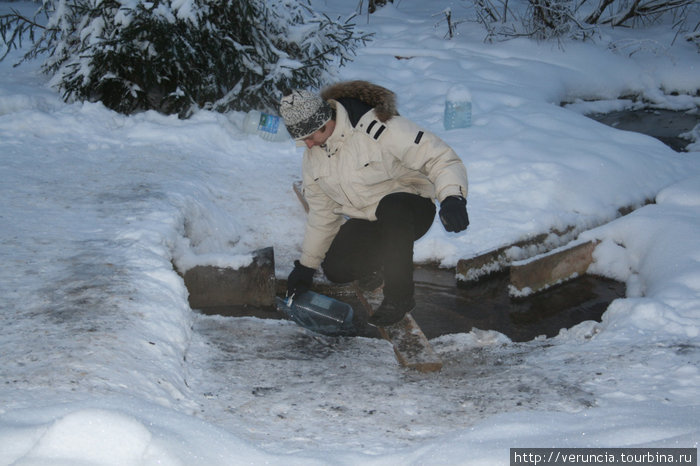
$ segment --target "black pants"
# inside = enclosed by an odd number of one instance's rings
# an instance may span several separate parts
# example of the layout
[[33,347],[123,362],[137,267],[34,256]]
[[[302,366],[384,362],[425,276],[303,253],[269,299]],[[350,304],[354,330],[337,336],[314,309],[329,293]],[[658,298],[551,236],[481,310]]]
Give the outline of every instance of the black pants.
[[384,275],[384,297],[390,300],[402,300],[414,294],[413,272],[413,244],[429,230],[435,215],[435,204],[429,199],[407,193],[396,193],[385,196],[380,202],[376,211],[377,221],[351,219],[342,225],[333,241],[322,265],[326,277],[332,282],[345,283],[368,276],[373,272],[382,270]]

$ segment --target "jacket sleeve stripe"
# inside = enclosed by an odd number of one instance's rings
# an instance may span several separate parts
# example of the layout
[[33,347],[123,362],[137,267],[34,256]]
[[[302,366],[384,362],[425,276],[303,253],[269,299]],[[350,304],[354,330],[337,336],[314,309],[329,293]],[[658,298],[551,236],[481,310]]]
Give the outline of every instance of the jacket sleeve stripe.
[[384,126],[383,124],[377,131],[374,136],[373,136],[375,140],[377,140],[386,128],[385,124]]
[[368,126],[366,130],[367,134],[370,134],[373,127],[376,125],[377,121],[378,120],[373,120]]

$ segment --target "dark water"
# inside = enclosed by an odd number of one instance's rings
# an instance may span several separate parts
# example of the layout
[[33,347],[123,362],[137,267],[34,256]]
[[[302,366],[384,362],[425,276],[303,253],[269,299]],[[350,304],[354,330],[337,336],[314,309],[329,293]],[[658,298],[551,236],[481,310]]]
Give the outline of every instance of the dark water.
[[416,292],[417,308],[412,314],[429,339],[443,334],[467,332],[474,328],[485,330],[496,330],[506,335],[514,341],[528,341],[540,335],[549,337],[556,336],[562,328],[570,328],[579,323],[588,320],[600,321],[602,315],[612,300],[625,296],[625,285],[609,279],[587,275],[549,289],[524,299],[513,299],[508,295],[509,274],[505,273],[496,274],[472,284],[457,285],[451,271],[441,271],[418,269],[415,275],[417,287]]
[[[598,321],[612,300],[625,296],[625,285],[615,281],[593,276],[584,276],[524,299],[511,299],[508,293],[509,276],[507,272],[492,275],[474,283],[458,285],[453,270],[417,267],[414,274],[416,285],[416,308],[412,314],[428,338],[432,338],[447,334],[469,332],[474,328],[485,330],[495,330],[506,335],[514,341],[528,341],[541,335],[548,337],[556,336],[562,328],[570,328],[579,323],[588,320]],[[282,315],[273,308],[264,308],[238,306],[205,309],[205,313],[232,316],[250,316],[279,319]],[[351,304],[362,322],[363,309],[354,295],[347,287],[318,286],[316,290]],[[358,335],[369,337],[380,337],[376,329],[370,326],[359,327]]]
[[680,134],[688,132],[700,123],[700,112],[696,109],[691,112],[649,109],[629,110],[618,111],[602,114],[592,114],[587,116],[600,122],[622,130],[638,132],[657,138],[678,152],[685,151],[687,145],[692,142],[687,139],[681,138]]

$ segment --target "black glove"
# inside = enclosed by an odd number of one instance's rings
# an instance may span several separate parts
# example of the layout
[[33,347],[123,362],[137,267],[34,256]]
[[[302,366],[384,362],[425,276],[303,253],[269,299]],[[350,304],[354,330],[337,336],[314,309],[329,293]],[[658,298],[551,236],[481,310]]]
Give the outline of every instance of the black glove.
[[459,196],[449,196],[442,201],[439,213],[440,219],[447,232],[459,232],[465,230],[469,224],[468,214],[466,208],[466,199]]
[[297,260],[294,263],[295,267],[288,277],[287,282],[287,297],[291,296],[295,294],[299,294],[310,289],[312,285],[315,269],[309,268],[303,265]]

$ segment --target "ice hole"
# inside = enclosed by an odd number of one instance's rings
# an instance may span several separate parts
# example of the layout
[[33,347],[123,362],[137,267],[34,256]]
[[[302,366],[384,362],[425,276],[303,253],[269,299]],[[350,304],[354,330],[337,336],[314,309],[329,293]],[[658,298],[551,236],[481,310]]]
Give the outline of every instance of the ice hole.
[[654,137],[667,145],[677,152],[687,151],[688,144],[700,142],[696,140],[700,135],[700,113],[697,108],[689,111],[679,111],[660,109],[643,108],[639,109],[622,110],[605,113],[594,113],[586,116],[605,124],[622,130],[638,132]]

